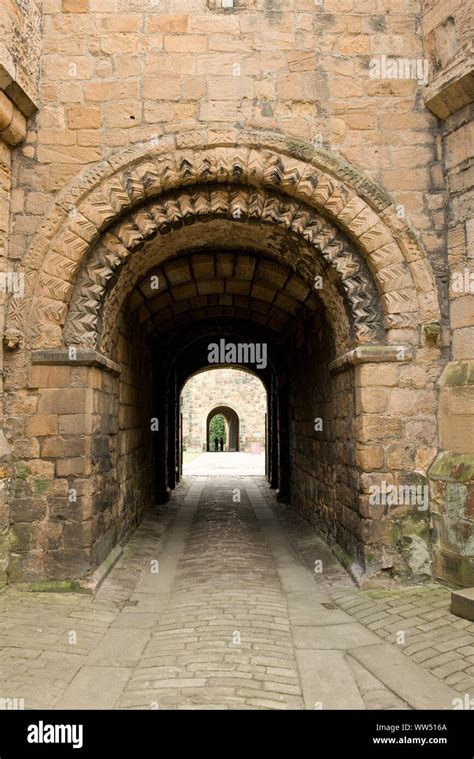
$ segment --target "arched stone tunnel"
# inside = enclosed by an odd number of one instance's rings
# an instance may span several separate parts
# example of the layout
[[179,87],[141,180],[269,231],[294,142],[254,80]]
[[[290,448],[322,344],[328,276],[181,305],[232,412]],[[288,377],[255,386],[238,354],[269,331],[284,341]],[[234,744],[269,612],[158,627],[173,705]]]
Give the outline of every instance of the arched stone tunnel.
[[[237,413],[228,405],[216,406],[210,411],[206,421],[206,431],[207,443],[206,447],[207,451],[211,451],[210,426],[213,418],[217,416],[222,416],[224,420],[227,446],[227,450],[231,452],[239,452],[239,418]],[[224,444],[224,440],[221,442]]]
[[[236,365],[251,369],[262,379],[268,394],[267,475],[270,486],[322,532],[358,580],[376,573],[416,574],[418,566],[410,536],[417,535],[416,552],[432,553],[430,514],[424,507],[372,503],[372,486],[428,487],[427,470],[436,455],[437,426],[434,380],[441,355],[426,326],[440,321],[435,282],[423,249],[384,193],[337,156],[282,135],[231,131],[166,136],[157,144],[127,150],[85,173],[60,196],[38,233],[25,262],[29,298],[11,302],[7,328],[19,335],[17,350],[7,356],[6,393],[12,393],[21,376],[36,404],[25,422],[39,451],[37,470],[23,464],[28,454],[12,439],[18,487],[24,510],[35,510],[34,518],[13,520],[9,572],[12,579],[83,577],[103,561],[116,544],[128,538],[150,505],[168,499],[180,476],[179,396],[184,383],[195,372],[209,366],[211,345],[220,347],[214,366]],[[412,407],[419,376],[427,376],[417,409]]]

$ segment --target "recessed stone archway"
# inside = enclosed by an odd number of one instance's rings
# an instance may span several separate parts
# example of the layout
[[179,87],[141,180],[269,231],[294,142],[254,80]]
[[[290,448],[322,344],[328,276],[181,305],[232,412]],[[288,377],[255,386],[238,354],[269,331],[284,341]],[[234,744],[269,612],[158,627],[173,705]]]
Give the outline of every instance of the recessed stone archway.
[[[426,344],[422,326],[440,319],[436,291],[430,265],[410,229],[397,217],[390,199],[339,158],[277,134],[211,132],[164,138],[160,145],[135,148],[92,169],[61,195],[26,256],[28,299],[11,302],[8,327],[25,335],[25,349],[9,359],[23,367],[35,410],[25,412],[25,424],[32,432],[34,467],[47,471],[49,484],[26,546],[12,561],[12,576],[53,577],[84,575],[135,528],[147,503],[167,498],[179,478],[179,391],[188,375],[206,366],[206,343],[218,337],[236,341],[249,340],[268,347],[268,367],[263,370],[268,399],[268,479],[283,500],[289,499],[340,548],[345,562],[357,577],[386,570],[412,572],[404,545],[414,522],[428,552],[428,515],[401,511],[394,515],[368,501],[371,487],[387,480],[402,484],[415,474],[422,479],[436,451],[436,419],[433,411],[434,381],[428,379],[421,409],[413,406],[410,389],[439,359],[438,347]],[[37,417],[48,417],[53,437],[43,435]],[[409,454],[401,452],[401,439],[415,439]],[[34,489],[37,470],[29,468],[26,479]],[[72,508],[66,494],[82,489]],[[154,276],[162,284],[155,293],[150,282]],[[19,449],[16,457],[20,467],[24,456]],[[323,287],[313,287],[320,276]]]
[[[233,218],[230,203],[231,188],[208,189],[201,214],[183,219],[176,232],[168,225],[159,245],[155,242],[160,228],[154,225],[155,234],[147,244],[140,235],[135,245],[139,250],[130,255],[130,266],[124,265],[128,258],[123,257],[117,275],[110,269],[100,282],[94,272],[100,271],[105,251],[100,248],[95,250],[91,261],[79,278],[71,298],[64,330],[64,340],[71,344],[98,347],[107,354],[113,349],[117,314],[131,289],[143,285],[148,297],[154,294],[146,280],[161,275],[166,288],[166,271],[171,272],[176,258],[191,251],[196,259],[201,254],[220,251],[214,270],[208,272],[208,277],[233,277],[234,273],[223,255],[225,251],[239,251],[244,256],[256,251],[296,274],[292,286],[308,293],[319,279],[319,295],[333,316],[334,324],[344,321],[343,309],[352,313],[343,335],[358,343],[376,342],[384,339],[384,320],[378,292],[367,265],[354,246],[323,218],[314,215],[311,222],[305,217],[304,222],[312,225],[313,243],[308,242],[308,226],[299,231],[294,224],[288,225],[298,208],[280,199],[276,211],[270,202],[271,215],[264,216],[265,202],[276,200],[266,193],[252,193],[263,206],[255,216],[248,207],[240,219]],[[398,273],[400,282],[407,281],[399,265],[389,271]],[[179,279],[180,286],[193,281],[192,270],[187,279]],[[147,207],[147,220],[156,213],[155,207]],[[189,197],[194,200],[200,197],[200,191],[194,190]],[[122,234],[120,223],[114,232],[119,238]],[[109,291],[107,281],[114,281],[113,289]],[[340,335],[340,351],[345,346]],[[342,301],[337,289],[344,293]],[[201,269],[205,262],[201,255]],[[287,224],[282,224],[286,214]],[[341,304],[337,313],[337,301]]]
[[222,415],[225,419],[226,425],[227,441],[226,439],[227,450],[231,452],[239,452],[240,448],[240,421],[237,412],[229,406],[225,405],[221,405],[213,408],[208,414],[206,421],[207,451],[212,451],[210,435],[210,424],[213,418],[218,415]]

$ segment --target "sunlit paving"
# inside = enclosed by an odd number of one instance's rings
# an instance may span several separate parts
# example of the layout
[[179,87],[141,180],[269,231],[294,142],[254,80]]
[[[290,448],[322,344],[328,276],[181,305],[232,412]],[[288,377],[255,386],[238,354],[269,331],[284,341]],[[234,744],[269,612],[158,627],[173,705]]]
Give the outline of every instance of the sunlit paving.
[[194,453],[184,454],[184,459],[183,474],[206,475],[206,476],[234,474],[243,476],[248,475],[263,475],[265,470],[265,457],[264,453],[249,453],[237,452],[211,453],[205,452],[203,453]]

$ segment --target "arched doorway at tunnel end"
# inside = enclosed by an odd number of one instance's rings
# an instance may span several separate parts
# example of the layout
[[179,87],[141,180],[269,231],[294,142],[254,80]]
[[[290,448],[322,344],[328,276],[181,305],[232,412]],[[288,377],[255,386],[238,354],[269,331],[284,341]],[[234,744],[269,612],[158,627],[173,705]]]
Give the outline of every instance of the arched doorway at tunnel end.
[[[209,412],[206,422],[206,451],[217,450],[225,450],[231,452],[238,452],[240,449],[239,424],[239,418],[235,410],[227,406],[217,406]],[[222,417],[225,427],[221,436],[217,436],[218,440],[218,446],[213,445],[212,433],[211,426],[211,421],[217,417]],[[220,444],[220,437],[222,437],[222,448]]]
[[[17,483],[23,496],[21,514],[11,507],[10,577],[37,579],[84,576],[132,533],[148,503],[167,497],[179,478],[180,438],[179,394],[186,377],[205,366],[210,342],[268,346],[268,363],[255,367],[268,393],[267,475],[271,485],[326,536],[358,579],[376,574],[424,576],[432,548],[428,512],[409,502],[390,509],[383,495],[387,487],[427,486],[427,469],[437,452],[436,379],[442,369],[439,347],[424,327],[440,321],[436,289],[427,258],[385,194],[340,158],[285,137],[246,132],[177,135],[163,140],[158,147],[135,148],[97,167],[68,190],[32,244],[27,264],[32,273],[25,303],[12,302],[7,328],[20,334],[6,361],[5,395],[12,423],[28,431],[28,443],[11,438]],[[8,404],[18,388],[18,367],[27,379],[23,391],[33,400],[13,413]],[[379,503],[370,497],[378,489]]]
[[[266,375],[260,377],[258,369],[252,370],[249,366],[228,364],[218,367],[208,364],[192,374],[184,383],[179,399],[182,422],[181,446],[183,451],[181,473],[187,475],[205,472],[212,474],[228,472],[241,476],[268,474],[268,428],[267,421],[270,402],[268,388],[272,375],[267,371]],[[197,353],[192,357],[188,354],[181,363],[185,368],[200,360]],[[207,345],[205,340],[202,346],[201,358],[205,362]],[[220,438],[222,434],[224,438],[223,452],[231,455],[221,456]],[[220,428],[217,432],[217,445],[215,426],[219,422]],[[198,456],[198,452],[207,452],[202,456]]]

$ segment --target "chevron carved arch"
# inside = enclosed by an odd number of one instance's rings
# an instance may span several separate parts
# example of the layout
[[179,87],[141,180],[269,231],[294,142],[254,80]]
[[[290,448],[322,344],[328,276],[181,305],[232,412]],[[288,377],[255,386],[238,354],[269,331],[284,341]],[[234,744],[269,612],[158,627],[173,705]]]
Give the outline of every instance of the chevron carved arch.
[[[439,307],[433,274],[424,253],[410,229],[397,215],[395,207],[387,196],[343,159],[308,144],[278,134],[247,130],[204,131],[165,136],[157,145],[141,145],[114,156],[84,173],[58,199],[33,241],[24,261],[27,298],[11,299],[7,325],[22,330],[30,347],[61,347],[64,343],[63,331],[71,298],[80,272],[85,266],[93,248],[117,221],[167,192],[185,187],[217,183],[267,189],[292,199],[301,206],[315,211],[342,231],[359,252],[377,282],[386,329],[411,329],[422,323],[439,320]],[[114,252],[118,259],[127,255],[127,248],[117,239]],[[391,289],[390,282],[399,277],[397,265],[403,268],[402,285]]]
[[[233,247],[238,247],[242,226],[253,226],[250,233],[254,248],[258,246],[263,226],[281,229],[280,237],[272,236],[272,255],[283,263],[291,263],[296,271],[312,286],[315,276],[320,275],[326,280],[325,271],[331,269],[345,296],[348,310],[352,315],[355,341],[361,343],[383,339],[383,322],[376,282],[388,292],[394,289],[393,281],[410,283],[404,262],[384,268],[387,277],[374,280],[361,254],[334,225],[311,209],[291,198],[260,189],[230,185],[209,185],[185,188],[178,194],[164,193],[159,200],[153,201],[114,225],[95,248],[87,266],[80,273],[73,292],[64,330],[65,343],[111,351],[110,336],[124,301],[144,272],[161,263],[166,256],[179,254],[180,249],[186,251],[186,242],[181,240],[166,246],[161,244],[164,238],[173,238],[173,231],[184,228],[194,234],[190,228],[196,224],[205,224],[211,219],[221,221],[221,225],[215,230],[222,239],[222,221],[227,222],[228,235]],[[330,301],[339,295],[333,289],[321,292],[321,298],[330,314],[333,309]],[[114,289],[104,298],[108,283],[114,279]],[[267,235],[261,242],[261,251],[265,252]],[[211,226],[207,239],[208,245],[213,242]],[[99,328],[100,317],[104,326]],[[318,265],[318,257],[323,265]]]

